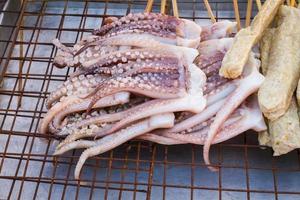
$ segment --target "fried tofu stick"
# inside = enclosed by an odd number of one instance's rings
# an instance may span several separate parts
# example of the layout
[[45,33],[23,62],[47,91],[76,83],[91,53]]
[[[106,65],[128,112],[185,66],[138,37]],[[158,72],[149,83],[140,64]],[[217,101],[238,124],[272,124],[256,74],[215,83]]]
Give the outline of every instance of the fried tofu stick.
[[261,66],[262,74],[265,75],[267,74],[268,65],[270,49],[271,48],[272,40],[275,29],[276,28],[269,28],[267,29],[266,29],[260,43],[260,50],[261,62]]
[[286,113],[282,116],[276,120],[272,121],[269,120],[268,127],[269,125],[269,132],[271,137],[272,147],[274,151],[274,156],[278,156],[284,154],[285,154],[295,149],[300,147],[300,126],[298,114],[297,110],[297,106],[295,98],[292,98],[291,104],[290,105]]
[[[296,148],[300,148],[300,127],[299,118],[297,113],[297,109],[296,102],[295,98],[292,98],[292,101],[288,109],[284,115],[273,121],[266,119],[268,127],[268,131],[264,131],[259,133],[258,139],[260,144],[272,147],[274,151],[274,156],[282,155]],[[269,66],[272,70],[272,65],[268,65],[269,59],[269,54],[272,42],[272,38],[275,31],[275,29],[271,28],[266,30],[260,44],[262,72],[265,76]]]
[[[269,55],[272,42],[272,38],[275,30],[274,28],[269,28],[266,30],[265,31],[260,43],[260,50],[261,62],[261,66],[262,74],[265,75],[266,75],[268,67]],[[270,134],[268,130],[257,133],[259,134],[258,135],[258,140],[260,145],[263,145],[272,147],[272,143]],[[269,125],[268,120],[266,120],[267,127]]]
[[[269,126],[269,131],[265,131],[260,133],[258,139],[260,144],[269,146],[273,147],[274,155],[280,155],[288,152],[299,146],[300,141],[299,137],[300,129],[299,118],[297,114],[297,109],[295,99],[293,98],[291,103],[287,111],[283,116],[278,119],[273,121],[267,120],[268,128]],[[265,32],[260,44],[262,73],[266,75],[268,67],[269,57],[270,50],[272,42],[272,37],[276,29],[267,29]]]
[[278,156],[289,152],[297,148],[300,148],[300,128],[299,119],[297,111],[297,107],[295,98],[292,98],[291,103],[287,111],[284,115],[277,119],[273,121],[267,120],[268,131],[264,131],[259,133],[258,140],[260,145],[264,145],[272,147],[274,152],[273,155]]
[[269,68],[268,68],[265,80],[258,92],[258,97],[261,110],[268,119],[273,120],[277,119],[287,111],[299,79],[300,69],[300,20],[299,22],[300,14],[300,10],[296,8],[285,6],[281,6],[278,15],[278,26],[274,32],[268,63]]
[[276,14],[279,7],[283,2],[285,0],[267,0],[263,5],[259,12],[252,21],[251,26],[248,27],[239,31],[235,37],[234,43],[225,56],[222,62],[222,66],[220,70],[220,75],[229,78],[236,78],[242,74],[243,68],[247,61],[251,50],[254,45],[259,41],[262,36],[264,31],[269,25],[273,20],[273,19]]

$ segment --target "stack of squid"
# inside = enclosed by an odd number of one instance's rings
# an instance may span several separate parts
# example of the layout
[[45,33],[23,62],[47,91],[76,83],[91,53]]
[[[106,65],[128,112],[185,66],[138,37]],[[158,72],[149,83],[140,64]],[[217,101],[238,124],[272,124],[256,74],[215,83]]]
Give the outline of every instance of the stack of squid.
[[66,47],[56,39],[53,42],[58,49],[54,62],[55,67],[77,67],[76,71],[65,82],[49,95],[47,102],[48,111],[40,125],[40,132],[45,133],[51,133],[64,138],[56,148],[55,155],[59,155],[74,149],[84,149],[75,168],[75,178],[79,179],[81,169],[84,163],[88,158],[108,151],[132,139],[140,139],[167,145],[182,144],[188,143],[204,145],[203,156],[208,167],[212,170],[218,169],[210,164],[209,155],[210,145],[225,141],[250,129],[257,131],[263,131],[267,129],[257,102],[256,92],[264,80],[264,76],[259,73],[260,64],[258,52],[250,48],[247,58],[239,75],[233,78],[225,78],[219,73],[225,53],[237,42],[234,38],[237,23],[228,21],[220,21],[208,26],[201,26],[191,21],[161,14],[149,13],[138,13],[125,16],[119,19],[111,17],[106,19],[103,26],[76,44],[72,47]]

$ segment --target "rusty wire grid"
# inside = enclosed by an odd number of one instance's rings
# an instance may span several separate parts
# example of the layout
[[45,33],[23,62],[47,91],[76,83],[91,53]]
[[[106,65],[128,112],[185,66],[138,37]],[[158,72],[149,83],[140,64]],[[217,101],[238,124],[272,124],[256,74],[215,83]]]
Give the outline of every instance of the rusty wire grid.
[[[272,157],[272,152],[269,148],[263,149],[257,142],[257,135],[252,132],[245,133],[229,141],[213,146],[211,156],[213,162],[220,166],[220,172],[210,172],[206,167],[202,158],[202,147],[195,145],[186,145],[166,146],[140,141],[131,141],[111,151],[88,160],[82,171],[80,183],[73,178],[74,169],[81,150],[75,150],[60,156],[56,159],[52,155],[58,142],[53,136],[38,134],[38,124],[47,110],[44,105],[47,95],[58,85],[64,82],[73,69],[68,68],[62,69],[55,68],[52,63],[56,50],[51,43],[52,38],[58,38],[67,45],[73,45],[94,28],[101,26],[103,19],[108,16],[122,16],[130,12],[140,12],[145,9],[147,1],[143,0],[115,1],[28,1],[24,0],[19,9],[0,11],[16,17],[16,22],[9,24],[1,24],[0,28],[9,34],[5,40],[0,31],[0,46],[6,48],[1,52],[0,79],[2,86],[0,94],[0,199],[291,199],[300,198],[300,163],[299,150],[280,157]],[[196,21],[200,24],[208,24],[210,20],[203,1],[199,0],[178,1],[179,16]],[[225,19],[236,20],[232,0],[211,0],[209,2],[216,20]],[[247,1],[239,1],[239,14],[243,26],[246,15]],[[154,12],[160,12],[160,4],[156,0],[152,8]],[[256,4],[253,0],[252,11],[252,17],[257,12]],[[172,15],[172,5],[167,3],[166,11]]]

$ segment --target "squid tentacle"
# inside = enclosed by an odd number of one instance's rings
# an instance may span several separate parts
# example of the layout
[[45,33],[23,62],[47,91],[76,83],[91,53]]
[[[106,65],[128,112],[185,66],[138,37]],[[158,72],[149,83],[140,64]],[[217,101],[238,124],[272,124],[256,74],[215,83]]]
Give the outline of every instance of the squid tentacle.
[[87,158],[103,153],[110,150],[115,147],[131,139],[148,132],[158,128],[171,128],[174,124],[174,113],[165,113],[167,114],[162,114],[151,116],[150,118],[137,123],[111,135],[109,135],[97,141],[97,144],[85,150],[81,155],[75,169],[75,178],[79,180],[79,175],[82,167]]

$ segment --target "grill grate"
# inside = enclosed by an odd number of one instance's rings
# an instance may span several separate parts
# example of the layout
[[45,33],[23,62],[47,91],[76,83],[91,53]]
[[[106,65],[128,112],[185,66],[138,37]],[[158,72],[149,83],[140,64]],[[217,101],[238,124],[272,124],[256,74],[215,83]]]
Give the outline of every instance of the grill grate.
[[[139,141],[131,141],[111,151],[88,160],[83,169],[80,183],[73,179],[73,174],[76,163],[81,151],[76,149],[55,159],[52,155],[58,142],[53,136],[39,134],[37,128],[42,117],[47,111],[44,105],[47,95],[58,85],[65,81],[72,68],[57,69],[51,64],[56,51],[50,41],[57,36],[64,44],[73,45],[94,28],[100,26],[103,18],[110,16],[121,16],[131,12],[143,11],[147,4],[146,0],[118,1],[24,1],[18,10],[2,10],[0,12],[17,18],[17,23],[4,23],[0,25],[1,31],[10,32],[6,38],[0,35],[0,46],[5,47],[1,55],[0,67],[2,87],[0,91],[0,199],[289,199],[300,198],[300,162],[299,151],[294,151],[278,158],[272,157],[272,151],[268,149],[263,150],[257,143],[257,135],[251,132],[246,133],[229,141],[213,146],[211,156],[213,162],[220,166],[220,171],[216,173],[208,171],[202,159],[202,147],[194,145],[165,146]],[[179,16],[194,20],[202,24],[207,24],[210,20],[203,1],[182,0],[178,2]],[[233,2],[229,0],[210,0],[210,5],[217,20],[224,19],[235,19],[235,14],[233,10]],[[245,24],[247,1],[239,1],[239,12],[241,24]],[[154,1],[153,12],[159,12],[160,4]],[[172,5],[167,3],[166,10],[172,15]],[[253,14],[258,9],[253,1]]]

